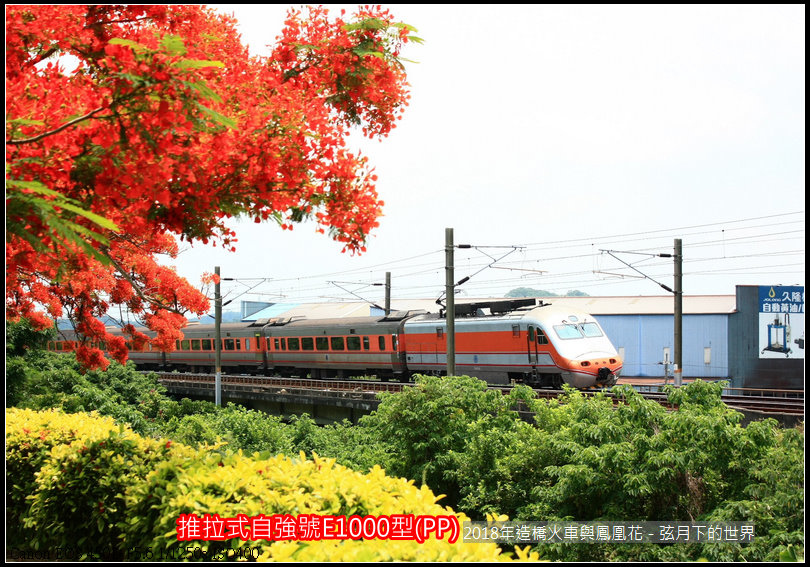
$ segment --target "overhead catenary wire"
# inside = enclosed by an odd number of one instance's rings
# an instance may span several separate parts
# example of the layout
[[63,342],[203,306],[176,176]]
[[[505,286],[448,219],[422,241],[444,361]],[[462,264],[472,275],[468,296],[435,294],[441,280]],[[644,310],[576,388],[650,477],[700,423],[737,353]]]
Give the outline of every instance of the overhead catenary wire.
[[[503,296],[510,285],[559,289],[564,286],[601,288],[610,285],[622,285],[622,271],[626,279],[631,269],[619,270],[616,276],[598,276],[591,262],[604,262],[595,248],[620,246],[642,253],[668,246],[666,240],[678,233],[695,239],[684,241],[684,278],[727,273],[731,275],[760,274],[768,267],[793,273],[803,273],[803,263],[763,263],[767,258],[804,256],[804,248],[780,248],[780,243],[804,242],[803,211],[788,213],[630,233],[532,243],[520,245],[523,255],[519,260],[501,259],[495,271],[489,258],[474,257],[473,250],[458,255],[456,263],[477,277],[463,286],[469,294]],[[288,301],[317,300],[325,295],[334,296],[334,287],[327,281],[356,277],[377,279],[382,268],[392,272],[396,282],[397,295],[401,297],[429,297],[439,287],[444,271],[442,248],[357,268],[282,278],[252,278],[262,281],[261,290],[241,290],[243,294],[285,295]],[[645,266],[652,277],[664,278],[671,277],[671,262],[648,262]],[[711,270],[701,269],[701,263],[715,263]],[[780,219],[778,225],[785,230],[773,230],[773,219]],[[243,283],[251,278],[237,277]]]

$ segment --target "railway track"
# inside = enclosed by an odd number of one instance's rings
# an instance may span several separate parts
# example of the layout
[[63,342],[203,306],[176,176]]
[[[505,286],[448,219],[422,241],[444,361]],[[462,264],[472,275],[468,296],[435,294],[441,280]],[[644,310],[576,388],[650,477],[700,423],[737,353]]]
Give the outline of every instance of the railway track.
[[[280,388],[308,390],[326,390],[376,393],[381,392],[398,392],[411,385],[397,382],[385,382],[373,380],[320,379],[273,377],[238,375],[221,375],[222,384],[233,384],[250,385],[276,389]],[[740,393],[724,394],[721,400],[728,406],[736,409],[757,411],[764,413],[779,413],[797,415],[804,415],[804,391],[799,390],[734,389],[730,388],[726,390]],[[213,383],[215,379],[214,375],[206,374],[197,374],[156,372],[162,382],[201,383]],[[659,391],[643,391],[638,392],[648,399],[655,400],[664,405],[670,407],[665,394]],[[563,390],[535,389],[539,398],[555,398],[563,394]],[[492,387],[503,391],[509,388],[494,386]],[[598,390],[587,390],[583,393],[593,393]],[[608,396],[614,395],[606,390]]]

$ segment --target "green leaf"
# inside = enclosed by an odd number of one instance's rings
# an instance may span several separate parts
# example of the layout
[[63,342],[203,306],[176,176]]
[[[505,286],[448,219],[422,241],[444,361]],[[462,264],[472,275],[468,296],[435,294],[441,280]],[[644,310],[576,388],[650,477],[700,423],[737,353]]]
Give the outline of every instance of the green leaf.
[[343,29],[347,31],[362,30],[377,30],[386,28],[389,25],[384,21],[377,18],[367,18],[358,22],[344,25]]
[[54,196],[62,196],[62,194],[56,191],[50,189],[40,182],[36,181],[27,181],[10,179],[6,181],[8,186],[31,190],[42,194]]
[[126,39],[120,38],[111,38],[108,43],[114,45],[122,45],[127,46],[131,48],[136,52],[143,51],[147,51],[148,48],[134,41]]
[[395,22],[391,24],[393,27],[400,28],[408,29],[410,31],[414,32],[419,31],[414,26],[407,24],[403,22]]
[[224,63],[219,61],[207,60],[195,60],[185,59],[177,62],[173,66],[183,69],[193,69],[209,67],[217,67],[224,68]]
[[199,104],[198,103],[198,107],[216,122],[222,125],[233,129],[237,129],[237,125],[234,120],[216,111]]
[[59,204],[60,207],[71,211],[90,220],[103,228],[116,232],[119,230],[115,223],[106,218],[66,202],[64,202]]
[[780,551],[779,558],[780,562],[797,562],[798,558],[795,549],[791,543],[786,550]]
[[[37,181],[7,180],[7,188],[12,189],[7,195],[7,232],[16,235],[30,243],[37,251],[44,251],[48,248],[40,241],[27,231],[26,225],[18,220],[32,213],[38,216],[53,235],[58,237],[53,241],[56,250],[62,242],[71,242],[77,245],[86,253],[106,265],[109,264],[109,259],[94,246],[93,242],[105,246],[109,244],[107,237],[67,218],[65,213],[69,212],[85,218],[104,229],[115,231],[119,230],[116,224],[101,216],[81,208],[75,200],[69,198]],[[47,200],[39,195],[53,198]],[[64,211],[56,211],[57,206]],[[22,192],[27,189],[30,193]]]
[[185,55],[187,51],[184,44],[183,40],[180,36],[168,35],[161,40],[161,46],[165,48],[168,53],[172,55]]
[[28,125],[35,125],[40,126],[45,125],[43,121],[19,118],[15,119],[7,120],[7,123],[15,124]]
[[183,83],[192,90],[195,91],[201,95],[201,97],[207,100],[212,100],[216,102],[221,102],[222,98],[212,89],[204,82],[197,82],[183,81]]
[[48,188],[40,182],[36,181],[8,180],[7,185],[29,190],[44,195],[55,197],[57,198],[51,202],[40,200],[36,204],[40,207],[45,207],[52,210],[55,205],[71,211],[92,221],[103,228],[117,232],[119,230],[116,224],[109,220],[101,216],[86,210],[76,205],[77,201],[69,198],[58,192]]
[[377,57],[381,59],[385,59],[385,54],[378,51],[359,49],[361,48],[357,48],[352,51],[358,56],[362,57],[366,55],[371,55]]

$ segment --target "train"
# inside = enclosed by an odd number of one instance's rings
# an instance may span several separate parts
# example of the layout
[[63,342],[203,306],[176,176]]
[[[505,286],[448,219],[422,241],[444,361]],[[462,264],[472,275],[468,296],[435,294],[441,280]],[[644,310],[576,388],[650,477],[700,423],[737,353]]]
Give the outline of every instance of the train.
[[[313,319],[302,317],[281,317],[238,323],[220,324],[221,370],[227,373],[256,374],[324,378],[375,376],[383,380],[409,381],[415,374],[444,375],[447,363],[447,314],[412,311],[393,311],[384,316]],[[455,305],[455,374],[474,376],[492,385],[524,383],[533,387],[560,388],[564,383],[579,389],[613,386],[620,376],[623,361],[593,315],[558,304],[523,299],[461,304]],[[148,345],[142,350],[130,350],[129,357],[139,369],[213,373],[215,362],[215,326],[211,324],[189,324],[172,352],[153,350]],[[57,340],[52,346],[55,351],[70,348]],[[152,332],[138,329],[148,335]]]

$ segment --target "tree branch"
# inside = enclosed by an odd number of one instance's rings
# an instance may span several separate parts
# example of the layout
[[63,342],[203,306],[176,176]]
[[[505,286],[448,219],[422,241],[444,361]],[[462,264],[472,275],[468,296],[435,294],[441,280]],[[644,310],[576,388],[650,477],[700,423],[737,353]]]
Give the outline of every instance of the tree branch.
[[19,145],[36,142],[48,136],[56,134],[65,129],[82,121],[90,119],[96,114],[104,110],[104,108],[100,107],[82,116],[76,118],[55,129],[30,138],[19,140],[7,140],[6,145]]

